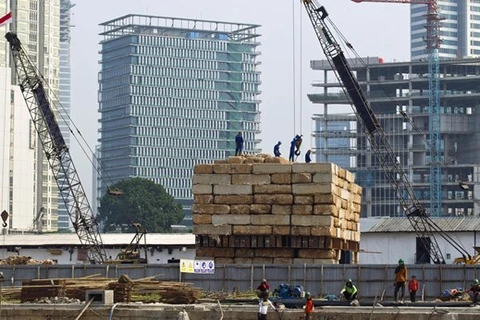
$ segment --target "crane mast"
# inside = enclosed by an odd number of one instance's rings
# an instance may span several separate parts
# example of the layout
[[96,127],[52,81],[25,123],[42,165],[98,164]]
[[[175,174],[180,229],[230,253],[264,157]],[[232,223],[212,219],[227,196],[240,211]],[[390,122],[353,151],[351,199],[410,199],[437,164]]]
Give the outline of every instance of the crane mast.
[[82,245],[88,249],[89,260],[93,263],[103,263],[107,258],[97,223],[76,170],[69,151],[64,139],[45,90],[43,78],[31,62],[20,41],[15,33],[10,32],[5,35],[10,47],[17,75],[18,82],[40,142],[56,181],[61,195],[68,211],[70,219]]
[[323,6],[319,6],[314,0],[302,0],[321,46],[339,82],[343,84],[344,88],[359,122],[363,124],[363,130],[371,148],[374,152],[381,167],[396,195],[399,205],[411,224],[414,230],[435,264],[446,263],[433,232],[439,232],[443,238],[463,255],[469,256],[467,252],[437,226],[428,215],[417,198],[406,174],[398,160],[391,146],[389,141],[371,107],[364,93],[350,67],[339,44],[336,40],[325,21],[328,15],[327,11]]

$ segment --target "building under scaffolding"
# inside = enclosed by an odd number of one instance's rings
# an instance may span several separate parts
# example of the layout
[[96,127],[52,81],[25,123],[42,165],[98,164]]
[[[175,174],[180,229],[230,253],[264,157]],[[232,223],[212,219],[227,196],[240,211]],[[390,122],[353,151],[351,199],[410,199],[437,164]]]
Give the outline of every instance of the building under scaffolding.
[[[428,61],[423,61],[392,63],[382,63],[378,57],[349,60],[350,66],[355,73],[396,154],[398,160],[407,173],[417,196],[423,206],[429,211],[430,191],[430,163],[440,158],[442,166],[442,216],[463,216],[480,215],[480,112],[480,58],[442,60],[440,70],[441,153],[437,158],[429,146],[428,79]],[[349,106],[349,102],[328,61],[311,61],[312,70],[323,71],[323,81],[312,85],[317,92],[308,95],[312,103],[323,105],[323,113],[314,115],[315,129],[314,133],[316,158],[318,162],[334,162],[356,173],[356,182],[364,188],[362,206],[362,217],[389,216],[403,216],[394,192],[388,181],[382,177],[381,170],[354,113],[338,113],[342,106]]]

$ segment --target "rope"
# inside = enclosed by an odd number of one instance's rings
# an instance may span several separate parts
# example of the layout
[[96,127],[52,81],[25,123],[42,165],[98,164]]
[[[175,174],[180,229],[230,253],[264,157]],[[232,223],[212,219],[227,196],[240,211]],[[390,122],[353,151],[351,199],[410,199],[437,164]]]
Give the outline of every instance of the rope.
[[292,1],[292,59],[292,63],[293,83],[292,87],[293,91],[293,124],[294,122],[293,135],[297,134],[296,133],[296,85],[295,87],[296,81],[295,82],[296,77],[296,66],[295,59],[296,61],[295,46],[295,39],[296,41],[295,34],[295,1]]

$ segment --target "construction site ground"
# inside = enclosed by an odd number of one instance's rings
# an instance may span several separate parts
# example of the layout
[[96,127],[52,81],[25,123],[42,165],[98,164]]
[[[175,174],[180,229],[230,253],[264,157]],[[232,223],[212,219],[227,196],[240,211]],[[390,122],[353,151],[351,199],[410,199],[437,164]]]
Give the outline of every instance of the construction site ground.
[[[198,320],[252,320],[257,319],[257,305],[222,304],[211,302],[200,303],[185,305],[155,304],[126,304],[122,303],[110,305],[99,305],[73,304],[53,304],[49,305],[27,304],[2,304],[0,310],[0,319],[20,319],[24,320],[49,319],[79,319],[86,320],[109,319],[152,319],[175,320],[185,319]],[[374,306],[324,306],[316,307],[313,319],[318,320],[361,320],[365,319],[378,320],[410,320],[415,319],[422,320],[453,319],[464,320],[477,319],[480,315],[480,307],[472,307],[468,306],[458,307],[419,306],[415,307],[401,306],[386,307]],[[269,311],[268,318],[282,320],[304,319],[303,309],[282,309],[277,311]]]

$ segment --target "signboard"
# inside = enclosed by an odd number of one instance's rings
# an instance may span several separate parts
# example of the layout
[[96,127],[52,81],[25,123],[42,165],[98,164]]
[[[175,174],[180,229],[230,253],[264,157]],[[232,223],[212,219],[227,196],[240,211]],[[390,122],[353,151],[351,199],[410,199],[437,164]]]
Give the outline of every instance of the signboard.
[[183,273],[209,274],[214,274],[215,270],[215,265],[213,260],[193,260],[181,259],[180,262],[180,272]]
[[194,260],[180,259],[180,272],[183,273],[194,273],[194,270],[193,266],[194,264]]
[[214,274],[215,268],[214,261],[212,260],[195,260],[194,269],[195,273],[208,274]]

